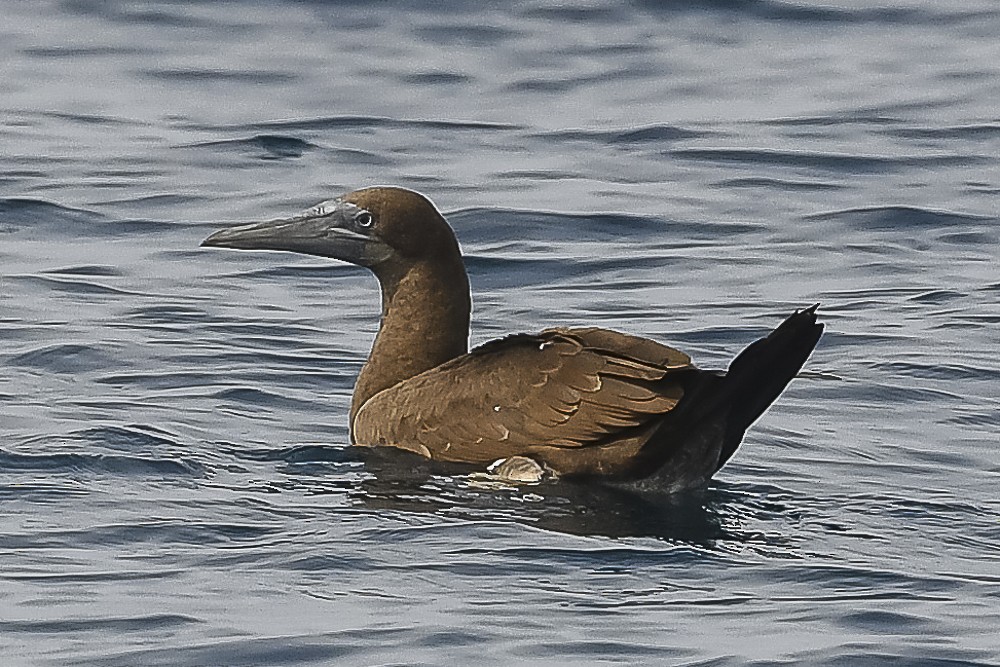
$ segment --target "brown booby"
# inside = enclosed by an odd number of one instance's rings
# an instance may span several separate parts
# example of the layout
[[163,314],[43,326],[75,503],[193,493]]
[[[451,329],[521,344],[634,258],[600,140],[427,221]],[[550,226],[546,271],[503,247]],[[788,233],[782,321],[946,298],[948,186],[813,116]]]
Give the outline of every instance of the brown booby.
[[534,481],[548,473],[563,477],[632,480],[651,478],[657,488],[672,492],[705,485],[735,452],[747,428],[766,410],[800,369],[823,333],[813,306],[793,314],[766,337],[755,342],[738,355],[725,373],[698,369],[687,354],[651,340],[601,328],[553,328],[534,334],[514,334],[468,350],[471,303],[469,283],[456,236],[440,212],[420,193],[397,187],[365,188],[321,203],[293,217],[238,226],[213,233],[201,245],[241,249],[280,250],[329,257],[369,268],[381,283],[382,317],[370,355],[356,382],[350,412],[350,438],[354,445],[397,447],[432,459],[485,466],[507,480]]

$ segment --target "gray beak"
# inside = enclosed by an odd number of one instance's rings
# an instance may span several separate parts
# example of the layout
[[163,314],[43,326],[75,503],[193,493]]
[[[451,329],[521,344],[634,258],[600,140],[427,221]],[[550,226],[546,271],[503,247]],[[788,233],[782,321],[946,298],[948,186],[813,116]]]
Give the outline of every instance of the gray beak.
[[361,265],[368,265],[366,246],[372,241],[368,236],[344,225],[339,215],[306,216],[274,220],[237,226],[215,232],[202,242],[202,246],[252,250],[272,250],[287,251],[333,258]]

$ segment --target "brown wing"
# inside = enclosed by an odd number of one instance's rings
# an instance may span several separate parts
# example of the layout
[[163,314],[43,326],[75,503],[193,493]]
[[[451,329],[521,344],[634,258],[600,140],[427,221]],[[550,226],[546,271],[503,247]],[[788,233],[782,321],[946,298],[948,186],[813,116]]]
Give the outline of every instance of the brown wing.
[[624,453],[614,451],[623,446],[633,450],[642,445],[661,415],[670,411],[684,394],[681,384],[670,376],[693,368],[688,355],[651,341],[603,329],[549,329],[537,335],[516,335],[488,343],[460,357],[380,392],[359,409],[353,430],[357,444],[397,446],[439,460],[484,463],[519,454],[536,457],[561,472],[584,472],[592,468],[603,473]]

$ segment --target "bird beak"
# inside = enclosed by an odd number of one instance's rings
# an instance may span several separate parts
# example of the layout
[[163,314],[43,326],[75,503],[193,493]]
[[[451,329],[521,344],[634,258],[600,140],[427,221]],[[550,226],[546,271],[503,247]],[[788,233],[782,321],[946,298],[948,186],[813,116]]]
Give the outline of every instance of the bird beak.
[[330,216],[298,216],[291,218],[273,220],[236,226],[215,232],[202,242],[200,246],[229,248],[247,250],[276,250],[323,256],[363,265],[367,264],[365,250],[370,240],[367,236],[337,224]]

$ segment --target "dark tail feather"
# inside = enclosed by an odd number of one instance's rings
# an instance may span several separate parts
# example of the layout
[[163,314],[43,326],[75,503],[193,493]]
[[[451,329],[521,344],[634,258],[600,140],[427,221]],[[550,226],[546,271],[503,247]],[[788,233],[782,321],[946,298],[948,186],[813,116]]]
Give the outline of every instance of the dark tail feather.
[[804,310],[795,312],[766,337],[756,341],[739,354],[730,365],[725,377],[723,392],[729,398],[730,408],[726,422],[726,433],[717,469],[722,467],[735,451],[740,443],[744,433],[776,399],[801,368],[815,347],[823,331],[824,325],[817,323],[816,304]]

